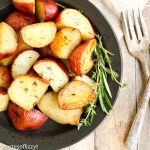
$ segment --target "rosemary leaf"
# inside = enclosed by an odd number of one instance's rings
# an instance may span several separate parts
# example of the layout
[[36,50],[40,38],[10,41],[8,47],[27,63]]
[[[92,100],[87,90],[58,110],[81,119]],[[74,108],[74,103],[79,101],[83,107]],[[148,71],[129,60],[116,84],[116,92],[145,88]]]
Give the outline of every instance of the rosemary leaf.
[[121,84],[117,79],[119,75],[118,74],[118,73],[113,70],[111,64],[111,57],[109,56],[113,56],[113,54],[104,48],[102,43],[101,38],[99,35],[96,35],[97,39],[97,44],[95,49],[93,53],[94,59],[94,69],[92,72],[91,80],[92,78],[95,82],[95,87],[96,99],[85,107],[83,111],[83,118],[81,118],[80,122],[78,125],[78,130],[83,126],[87,126],[91,125],[96,114],[96,109],[99,102],[102,110],[102,111],[108,114],[108,109],[107,111],[106,105],[111,109],[112,109],[112,105],[110,100],[112,97],[111,91],[109,87],[109,85],[107,81],[108,76],[110,76],[111,79],[117,83],[122,87],[124,87],[127,85],[125,84]]
[[110,97],[111,99],[112,97],[112,96],[108,83],[106,78],[103,72],[102,71],[103,77],[103,82],[104,80],[105,87]]

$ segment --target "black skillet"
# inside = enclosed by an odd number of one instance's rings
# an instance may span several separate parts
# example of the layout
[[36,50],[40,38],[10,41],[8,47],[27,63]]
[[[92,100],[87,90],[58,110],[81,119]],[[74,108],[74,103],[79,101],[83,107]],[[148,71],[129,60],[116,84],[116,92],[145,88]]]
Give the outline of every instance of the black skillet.
[[[58,124],[50,120],[40,129],[36,131],[21,132],[14,129],[12,125],[10,123],[8,119],[7,114],[6,112],[2,113],[0,113],[0,142],[1,142],[8,145],[19,145],[23,144],[34,145],[38,145],[38,149],[41,150],[54,150],[68,146],[69,146],[77,142],[82,139],[94,130],[103,120],[106,116],[106,114],[102,112],[100,106],[98,106],[97,110],[97,114],[94,120],[92,125],[89,127],[84,127],[79,130],[81,131],[78,131],[76,127],[67,125],[64,125]],[[57,0],[58,3],[63,5],[67,7],[75,8],[83,11],[83,14],[87,16],[91,22],[94,28],[96,33],[102,35],[103,39],[104,46],[111,51],[114,55],[112,62],[112,65],[115,70],[120,74],[119,81],[121,77],[122,64],[121,61],[121,56],[117,40],[115,35],[110,25],[108,20],[106,20],[102,13],[94,6],[88,1],[86,0]],[[11,3],[11,0],[1,0],[0,5],[0,22],[4,20],[8,14],[14,10],[14,8]],[[118,84],[109,80],[109,84],[112,92],[112,97],[111,101],[113,105],[116,100],[118,94],[119,88]]]

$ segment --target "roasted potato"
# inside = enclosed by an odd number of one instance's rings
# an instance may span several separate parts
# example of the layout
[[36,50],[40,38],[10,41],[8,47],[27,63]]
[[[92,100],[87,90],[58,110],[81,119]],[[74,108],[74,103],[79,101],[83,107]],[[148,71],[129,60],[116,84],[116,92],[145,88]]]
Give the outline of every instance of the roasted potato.
[[21,29],[22,27],[32,24],[37,23],[37,20],[35,16],[29,15],[23,12],[19,11],[15,11],[13,12],[7,17],[5,21],[6,21],[6,23],[10,25],[13,29],[17,31]]
[[33,109],[29,111],[22,108],[18,106],[12,102],[10,102],[8,106],[8,115],[14,127],[18,130],[24,131],[29,130],[34,130],[39,129],[47,120],[49,118],[38,110],[37,109]]
[[76,75],[71,71],[70,64],[68,59],[61,59],[61,62],[65,65],[69,72],[69,76],[71,77],[75,77]]
[[39,48],[44,47],[48,45],[52,42],[55,37],[56,31],[57,30],[56,26],[54,22],[46,22],[42,23],[39,23],[26,26],[22,28],[21,33],[23,40],[26,44],[30,46],[35,48]]
[[22,38],[21,33],[20,31],[17,32],[18,38],[18,44],[17,49],[14,54],[8,57],[1,59],[0,60],[0,65],[6,66],[10,66],[17,54],[21,51],[25,50],[29,50],[33,49],[33,48],[25,43]]
[[37,61],[33,67],[34,69],[39,75],[40,76],[48,81],[49,81],[49,83],[52,88],[55,92],[59,92],[62,87],[63,89],[63,87],[67,82],[68,84],[69,79],[69,75],[68,71],[64,65],[63,64],[56,60],[52,59],[48,58],[50,59],[45,59]]
[[86,75],[82,75],[80,76],[76,76],[72,79],[75,80],[82,81],[90,85],[93,90],[94,91],[95,91],[96,83],[93,81],[95,80],[93,80],[89,77]]
[[58,11],[58,7],[55,1],[53,0],[36,0],[36,13],[37,17],[40,22],[50,21],[54,19],[55,19],[56,15],[57,17]]
[[35,0],[12,0],[13,3],[16,8],[17,9],[22,11],[31,15],[34,15],[35,13]]
[[94,38],[95,36],[94,31],[88,19],[81,13],[78,10],[74,9],[66,9],[61,12],[56,20],[57,27],[60,29],[67,27],[70,27],[75,28],[80,30],[83,42],[84,41],[89,40]]
[[25,43],[22,38],[21,31],[21,29],[18,33],[18,45],[16,54],[20,52],[21,51],[25,50],[29,50],[33,49],[33,48]]
[[5,89],[0,88],[0,112],[7,110],[8,105],[9,101],[9,99],[8,94],[3,90]]
[[51,119],[59,123],[64,124],[78,125],[82,113],[82,109],[68,110],[64,110],[60,108],[59,109],[58,100],[58,95],[56,93],[52,92],[49,92],[47,93],[42,97],[38,103],[38,108]]
[[8,89],[9,86],[11,82],[11,76],[9,71],[7,67],[1,66],[0,67],[0,88]]
[[10,98],[10,100],[19,106],[27,110],[30,110],[37,104],[39,100],[44,94],[47,90],[49,85],[48,82],[43,79],[42,79],[39,77],[28,75],[24,75],[17,77],[11,84],[8,90],[8,94]]
[[94,64],[94,63],[91,57],[95,47],[96,47],[96,40],[94,39],[87,41],[78,46],[71,54],[69,58],[70,65],[71,69],[75,74],[79,75],[83,75],[88,73],[92,68]]
[[95,93],[94,92],[90,86],[86,83],[81,81],[72,81],[68,83],[59,93],[58,98],[58,102],[61,109],[68,110],[76,109],[85,107],[88,103],[93,101],[96,97]]
[[0,59],[8,57],[12,55],[16,52],[18,44],[17,40],[18,40],[17,34],[15,32],[13,28],[6,23],[5,22],[1,22],[0,25]]
[[10,66],[13,60],[14,56],[13,55],[2,59],[0,59],[0,65],[5,66]]
[[81,43],[81,34],[79,30],[78,29],[70,28],[65,28],[61,30],[56,34],[56,35],[54,39],[50,45],[52,53],[55,57],[62,59],[68,59],[73,50]]
[[18,54],[18,55],[15,59],[12,65],[11,70],[12,77],[15,79],[17,77],[21,75],[25,75],[30,69],[35,62],[40,56],[39,53],[33,50],[27,50],[25,51],[24,51]]

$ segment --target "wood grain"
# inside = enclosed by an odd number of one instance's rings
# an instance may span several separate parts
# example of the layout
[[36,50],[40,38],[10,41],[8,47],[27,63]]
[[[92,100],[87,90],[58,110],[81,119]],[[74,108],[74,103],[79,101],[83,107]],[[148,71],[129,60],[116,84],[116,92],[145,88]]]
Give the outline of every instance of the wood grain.
[[14,149],[1,143],[0,144],[0,150],[17,150],[15,149]]
[[[150,105],[149,105],[146,115],[143,128],[142,130],[138,144],[138,150],[149,150],[150,148]],[[144,81],[143,73],[140,71],[138,70],[141,70],[141,67],[139,63],[137,61],[136,66],[136,86],[140,87],[138,89],[137,87],[136,94],[137,101],[137,105],[138,107],[141,101],[141,98],[145,85],[143,81]],[[149,0],[146,6],[146,9],[144,11],[144,15],[147,25],[147,26],[149,29],[150,32],[150,0]],[[148,54],[147,61],[148,65],[149,63],[149,69],[150,67],[150,54]]]
[[150,97],[150,77],[149,79],[145,89],[143,93],[144,93],[142,97],[142,100],[139,108],[138,109],[137,113],[134,120],[131,128],[126,141],[126,144],[129,150],[135,150],[137,146],[139,137],[140,137],[140,133],[142,132],[142,128],[144,125],[145,116],[147,111],[148,106]]
[[82,147],[82,150],[95,150],[94,147],[95,149],[94,145],[95,147],[94,138],[94,132],[88,136],[84,139],[79,142],[78,143],[71,146],[70,145],[70,150],[80,150]]

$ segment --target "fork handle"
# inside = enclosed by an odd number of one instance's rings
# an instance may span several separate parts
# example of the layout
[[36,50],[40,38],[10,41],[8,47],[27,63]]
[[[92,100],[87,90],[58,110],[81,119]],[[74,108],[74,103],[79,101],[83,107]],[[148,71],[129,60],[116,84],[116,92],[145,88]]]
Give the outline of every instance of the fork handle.
[[140,54],[142,55],[139,55],[139,59],[141,63],[144,74],[145,76],[145,78],[146,84],[149,78],[150,74],[147,63],[146,64],[146,60],[144,54]]
[[129,150],[136,150],[136,145],[137,147],[138,139],[140,134],[140,130],[141,131],[144,120],[144,119],[146,112],[148,104],[150,97],[150,77],[149,77],[147,86],[146,87],[142,100],[140,107],[137,113],[131,128],[127,139],[126,142],[127,146]]

